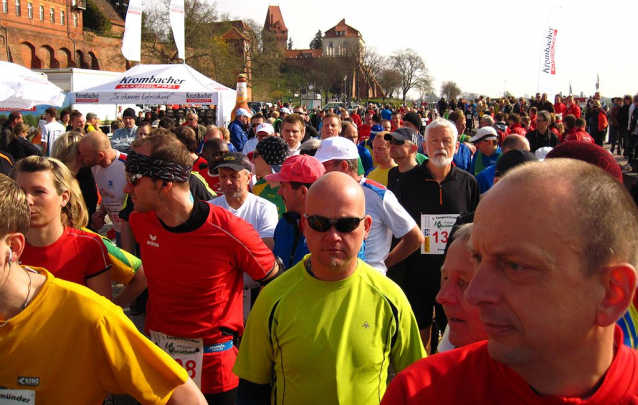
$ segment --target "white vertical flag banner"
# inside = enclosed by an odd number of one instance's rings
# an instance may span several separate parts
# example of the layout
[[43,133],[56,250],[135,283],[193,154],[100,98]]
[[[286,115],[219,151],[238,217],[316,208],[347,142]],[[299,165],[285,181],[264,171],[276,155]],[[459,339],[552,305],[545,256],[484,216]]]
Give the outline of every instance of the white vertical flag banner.
[[556,50],[557,38],[559,30],[559,25],[560,7],[553,9],[550,15],[545,29],[543,33],[542,48],[540,56],[540,61],[538,85],[538,93],[548,93],[548,100],[553,100],[556,93],[556,79],[557,75]]
[[125,22],[125,29],[121,48],[123,56],[130,61],[141,61],[141,43],[142,21],[142,0],[130,0],[127,11]]
[[173,35],[176,45],[178,52],[178,57],[183,60],[185,60],[185,43],[184,10],[184,0],[171,0],[170,5],[170,21]]

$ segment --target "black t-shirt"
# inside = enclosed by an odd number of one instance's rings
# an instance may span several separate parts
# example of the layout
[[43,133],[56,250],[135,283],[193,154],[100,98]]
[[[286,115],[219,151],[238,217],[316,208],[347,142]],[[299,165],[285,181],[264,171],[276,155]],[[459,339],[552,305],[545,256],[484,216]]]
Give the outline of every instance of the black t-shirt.
[[[398,200],[418,224],[421,224],[421,215],[454,214],[465,214],[475,211],[479,201],[480,194],[477,181],[470,173],[453,166],[449,174],[440,184],[434,180],[427,168],[429,163],[425,161],[423,164],[403,174],[397,184],[395,193]],[[400,286],[408,289],[435,292],[440,289],[440,270],[443,260],[443,255],[423,255],[419,249],[399,264],[404,267],[405,275],[405,284]]]
[[98,192],[95,179],[92,173],[91,168],[86,167],[82,167],[78,172],[76,178],[79,184],[80,189],[85,203],[87,207],[89,218],[96,212],[96,208],[98,203]]

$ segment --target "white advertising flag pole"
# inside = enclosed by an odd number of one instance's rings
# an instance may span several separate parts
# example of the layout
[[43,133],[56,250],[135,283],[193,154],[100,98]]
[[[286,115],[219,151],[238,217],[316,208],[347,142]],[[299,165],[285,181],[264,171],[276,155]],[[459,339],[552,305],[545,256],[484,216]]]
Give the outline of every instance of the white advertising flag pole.
[[125,29],[121,48],[123,56],[130,61],[141,61],[141,43],[142,21],[142,0],[130,0],[127,11],[125,22]]
[[170,7],[170,19],[172,31],[175,42],[178,52],[178,57],[184,61],[185,59],[185,34],[184,11],[184,0],[171,0]]
[[556,77],[557,73],[556,54],[556,43],[559,30],[559,18],[560,14],[558,11],[563,7],[556,7],[550,14],[543,35],[542,46],[540,56],[538,84],[537,92],[542,93],[548,93],[548,100],[552,100],[556,92]]

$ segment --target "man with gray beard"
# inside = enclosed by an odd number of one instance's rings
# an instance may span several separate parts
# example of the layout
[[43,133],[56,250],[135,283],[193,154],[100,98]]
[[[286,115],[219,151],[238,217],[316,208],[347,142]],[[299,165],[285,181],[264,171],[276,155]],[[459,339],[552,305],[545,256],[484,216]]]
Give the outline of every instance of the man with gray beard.
[[396,194],[399,201],[421,228],[425,240],[422,247],[397,266],[391,277],[403,288],[415,312],[424,345],[429,354],[432,321],[435,310],[439,325],[442,329],[446,323],[442,308],[434,301],[440,287],[440,269],[444,260],[444,250],[452,227],[458,216],[475,210],[479,200],[479,189],[475,178],[467,172],[458,168],[451,163],[457,147],[458,132],[454,124],[439,117],[426,127],[424,137],[423,148],[430,158],[420,166],[403,174],[397,183]]

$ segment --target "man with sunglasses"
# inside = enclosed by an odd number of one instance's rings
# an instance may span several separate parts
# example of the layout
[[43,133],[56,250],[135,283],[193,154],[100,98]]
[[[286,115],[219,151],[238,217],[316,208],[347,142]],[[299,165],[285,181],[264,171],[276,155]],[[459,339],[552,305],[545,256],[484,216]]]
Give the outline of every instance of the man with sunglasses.
[[267,123],[261,123],[254,127],[255,136],[249,139],[244,145],[242,152],[245,155],[247,155],[255,150],[256,145],[262,140],[269,136],[273,136],[275,133],[274,128],[271,124]]
[[402,174],[412,169],[420,164],[417,159],[418,152],[418,134],[410,128],[402,127],[388,134],[384,134],[384,139],[390,144],[390,157],[396,162],[397,166],[389,170],[388,175],[388,183],[387,188],[394,192],[398,181]]
[[[501,148],[498,144],[498,134],[493,127],[483,127],[477,131],[477,132],[469,141],[475,146],[477,150],[472,159],[469,172],[475,176],[488,167],[495,164],[502,152]],[[525,137],[525,134],[520,135]]]
[[[315,157],[324,164],[327,172],[338,171],[347,174],[360,184],[364,192],[366,213],[371,216],[373,221],[369,236],[366,241],[365,247],[366,263],[385,275],[387,268],[403,260],[418,248],[423,241],[423,237],[416,223],[399,203],[395,195],[382,185],[358,174],[358,165],[359,155],[357,147],[350,141],[342,137],[334,137],[323,140]],[[399,239],[398,244],[391,250],[392,235]]]
[[389,364],[398,372],[425,355],[414,317],[405,296],[396,285],[356,257],[370,229],[372,219],[366,215],[363,190],[351,177],[341,173],[328,173],[315,182],[309,190],[303,222],[310,254],[262,291],[250,315],[239,355],[233,371],[240,377],[238,403],[290,403],[366,404],[379,402],[386,389]]
[[202,141],[206,132],[206,127],[198,123],[198,117],[197,113],[191,111],[187,115],[186,122],[184,125],[189,127],[194,130],[198,143]]
[[135,204],[136,212],[131,213],[129,220],[136,240],[139,244],[148,282],[149,298],[147,306],[146,331],[156,343],[184,367],[202,390],[209,403],[234,404],[238,379],[231,372],[237,353],[237,341],[243,333],[242,296],[244,272],[261,283],[266,283],[278,273],[279,266],[273,255],[250,224],[222,208],[193,198],[188,184],[191,167],[188,151],[178,140],[169,135],[156,135],[134,141],[126,165],[128,183],[125,189]]
[[453,165],[453,158],[457,144],[458,134],[456,126],[446,119],[438,118],[425,128],[424,147],[428,154],[429,160],[413,170],[404,173],[398,182],[396,192],[398,200],[420,226],[425,239],[420,248],[394,269],[391,276],[404,290],[414,309],[426,350],[430,345],[431,329],[435,307],[439,327],[443,328],[446,322],[442,308],[434,300],[440,288],[440,269],[444,259],[444,250],[451,230],[459,214],[474,212],[479,200],[479,187],[473,176]]

